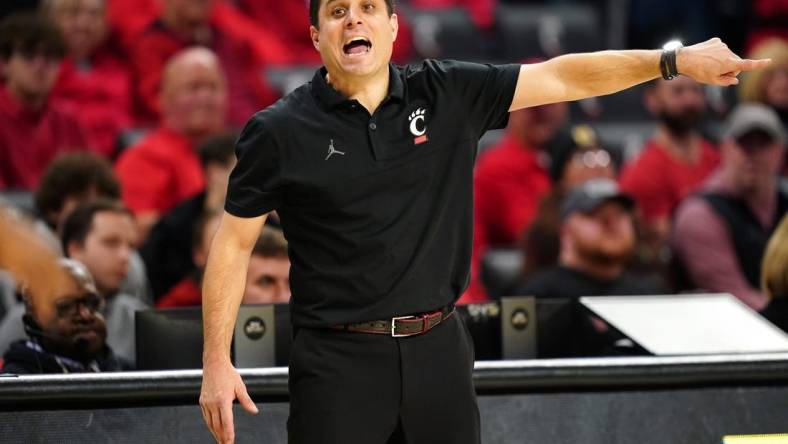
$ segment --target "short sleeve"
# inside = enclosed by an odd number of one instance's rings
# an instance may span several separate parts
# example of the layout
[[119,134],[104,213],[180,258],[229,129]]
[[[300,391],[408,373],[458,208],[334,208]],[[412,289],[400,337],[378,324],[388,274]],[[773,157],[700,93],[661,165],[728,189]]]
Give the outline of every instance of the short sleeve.
[[229,213],[239,217],[256,217],[277,209],[281,206],[283,193],[282,186],[282,171],[281,158],[278,147],[270,130],[264,123],[259,112],[245,126],[236,145],[236,151],[237,163],[229,178],[228,189],[225,205],[225,210]]
[[445,76],[448,93],[457,95],[460,100],[460,104],[468,117],[468,121],[475,133],[481,136],[488,130],[504,128],[508,122],[509,111],[514,95],[520,70],[520,64],[495,65],[453,61],[436,62],[435,67],[438,73]]

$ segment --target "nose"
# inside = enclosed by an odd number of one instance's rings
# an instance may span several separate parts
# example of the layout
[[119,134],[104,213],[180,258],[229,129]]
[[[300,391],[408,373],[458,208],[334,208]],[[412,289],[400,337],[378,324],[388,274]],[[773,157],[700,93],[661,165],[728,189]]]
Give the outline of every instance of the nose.
[[361,16],[355,8],[351,6],[347,13],[346,20],[345,24],[346,28],[351,29],[354,27],[362,24]]
[[80,304],[77,304],[77,318],[80,320],[89,320],[93,318],[94,317],[94,313],[88,308],[86,304],[82,303],[78,303]]

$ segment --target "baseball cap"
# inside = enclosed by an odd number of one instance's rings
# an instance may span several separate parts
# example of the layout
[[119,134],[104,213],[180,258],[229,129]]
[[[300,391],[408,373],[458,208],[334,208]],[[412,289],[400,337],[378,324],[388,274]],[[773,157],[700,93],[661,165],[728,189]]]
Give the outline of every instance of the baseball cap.
[[634,208],[635,204],[634,200],[626,194],[622,192],[615,181],[603,178],[589,180],[578,186],[571,189],[564,199],[561,210],[562,220],[575,212],[589,213],[605,203],[612,201],[618,202],[628,209]]
[[753,131],[761,131],[767,134],[775,141],[781,144],[785,144],[786,137],[785,130],[779,118],[774,110],[764,105],[756,103],[746,103],[738,106],[734,109],[726,122],[726,128],[723,133],[723,138],[728,139],[737,139],[746,134]]

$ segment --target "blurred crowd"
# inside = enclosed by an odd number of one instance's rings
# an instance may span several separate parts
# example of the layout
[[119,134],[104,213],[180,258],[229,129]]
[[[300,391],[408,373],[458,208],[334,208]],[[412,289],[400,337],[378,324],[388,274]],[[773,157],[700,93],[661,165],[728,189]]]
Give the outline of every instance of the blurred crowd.
[[[256,0],[15,0],[0,6],[0,299],[0,348],[6,372],[29,373],[134,369],[134,312],[151,308],[201,305],[201,279],[211,241],[220,221],[238,130],[251,115],[286,93],[265,74],[271,68],[316,66],[321,62],[308,37],[307,2]],[[593,295],[650,295],[700,291],[730,293],[788,332],[788,167],[785,156],[788,103],[788,3],[776,0],[752,2],[713,2],[711,22],[689,7],[683,21],[661,22],[675,2],[632,1],[629,42],[640,47],[656,47],[646,29],[670,29],[699,40],[717,32],[750,58],[772,58],[770,68],[744,76],[722,109],[711,103],[718,94],[686,77],[649,82],[632,108],[613,110],[622,113],[643,113],[654,127],[635,154],[607,142],[606,132],[565,102],[512,112],[506,131],[480,151],[475,174],[474,250],[470,285],[459,303],[484,302],[511,295],[574,298]],[[482,35],[494,35],[500,27],[496,12],[501,5],[584,3],[475,0],[404,0],[394,60],[403,64],[424,55],[424,20],[410,20],[421,11],[461,11]],[[258,241],[248,266],[244,304],[284,303],[290,300],[288,246],[274,214]],[[615,333],[598,318],[582,319],[590,343],[578,345],[577,355],[599,354]],[[505,253],[516,260],[503,265],[495,259]],[[57,289],[43,287],[59,279]],[[545,54],[521,54],[522,59]]]

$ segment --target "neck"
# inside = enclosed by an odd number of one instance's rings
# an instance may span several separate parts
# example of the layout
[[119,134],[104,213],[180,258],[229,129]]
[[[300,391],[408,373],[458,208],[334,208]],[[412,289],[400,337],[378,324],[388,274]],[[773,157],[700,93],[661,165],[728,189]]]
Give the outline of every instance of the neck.
[[368,110],[369,114],[373,114],[387,96],[390,82],[390,75],[388,65],[384,65],[381,70],[368,76],[361,77],[351,76],[343,76],[339,75],[335,72],[329,71],[326,77],[326,82],[332,87],[346,97],[357,101]]
[[610,280],[617,278],[624,271],[624,267],[622,263],[613,261],[596,261],[582,257],[574,251],[568,250],[561,251],[559,262],[561,265],[583,273],[599,279]]
[[699,147],[700,147],[698,135],[693,131],[687,133],[682,135],[675,134],[664,127],[660,127],[657,132],[657,140],[670,152],[675,156],[685,160],[692,161],[696,160],[699,153]]
[[163,126],[173,132],[189,140],[192,145],[196,147],[213,135],[217,133],[215,130],[207,130],[194,131],[179,129],[179,125],[174,124],[172,120],[164,118]]
[[29,94],[14,88],[8,88],[9,95],[15,100],[22,104],[23,107],[36,112],[41,110],[46,102],[47,96],[43,94]]

